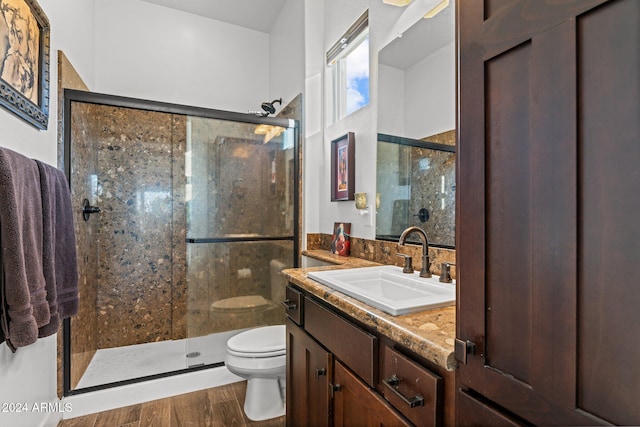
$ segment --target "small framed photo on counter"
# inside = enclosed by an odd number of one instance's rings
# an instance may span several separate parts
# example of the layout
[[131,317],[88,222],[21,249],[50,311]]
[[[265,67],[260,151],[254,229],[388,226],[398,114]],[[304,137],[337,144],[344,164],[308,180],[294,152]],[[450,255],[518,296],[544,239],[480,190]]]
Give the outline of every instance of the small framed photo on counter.
[[334,224],[332,240],[330,249],[331,253],[343,256],[350,256],[350,235],[351,223],[337,222]]

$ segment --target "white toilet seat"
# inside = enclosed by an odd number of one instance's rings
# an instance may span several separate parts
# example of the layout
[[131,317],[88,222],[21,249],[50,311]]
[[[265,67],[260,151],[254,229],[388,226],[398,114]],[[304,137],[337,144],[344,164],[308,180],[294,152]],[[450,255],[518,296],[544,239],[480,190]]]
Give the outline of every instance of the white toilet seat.
[[286,349],[279,350],[268,352],[240,352],[232,350],[227,347],[227,353],[234,356],[238,357],[249,358],[265,358],[281,356],[286,354]]
[[278,356],[286,353],[286,329],[285,325],[273,325],[251,329],[234,336],[227,341],[227,349],[229,353],[241,357],[263,357]]
[[225,356],[225,364],[229,370],[234,373],[248,377],[276,377],[279,373],[283,374],[286,367],[286,355],[276,356],[277,357],[254,358],[238,357],[227,353]]

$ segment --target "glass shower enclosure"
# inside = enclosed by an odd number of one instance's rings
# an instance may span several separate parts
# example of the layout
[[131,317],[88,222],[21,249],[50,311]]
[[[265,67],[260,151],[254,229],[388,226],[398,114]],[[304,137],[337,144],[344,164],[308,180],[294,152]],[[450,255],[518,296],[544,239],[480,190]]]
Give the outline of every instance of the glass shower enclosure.
[[227,338],[247,328],[284,323],[282,269],[296,266],[299,241],[298,223],[299,143],[298,121],[292,119],[267,117],[65,90],[64,163],[69,179],[73,202],[77,209],[75,224],[79,260],[80,304],[79,313],[64,325],[64,394],[74,394],[223,364]]

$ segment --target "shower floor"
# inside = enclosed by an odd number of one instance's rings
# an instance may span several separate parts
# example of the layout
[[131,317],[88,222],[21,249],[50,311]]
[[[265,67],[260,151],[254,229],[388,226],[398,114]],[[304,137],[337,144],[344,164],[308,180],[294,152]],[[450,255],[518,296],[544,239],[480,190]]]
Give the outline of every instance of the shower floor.
[[[224,361],[227,340],[234,335],[244,330],[236,330],[227,332],[212,334],[205,336],[180,340],[164,341],[97,350],[76,388],[79,389],[185,369],[194,366],[219,363]],[[200,353],[196,355],[187,358],[187,354]]]

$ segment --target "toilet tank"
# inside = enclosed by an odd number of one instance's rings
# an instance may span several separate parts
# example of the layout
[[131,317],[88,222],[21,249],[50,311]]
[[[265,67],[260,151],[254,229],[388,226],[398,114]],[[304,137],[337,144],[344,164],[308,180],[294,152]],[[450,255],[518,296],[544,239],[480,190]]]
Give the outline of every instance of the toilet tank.
[[291,267],[284,261],[275,259],[270,261],[270,273],[271,275],[270,279],[271,289],[271,300],[277,304],[278,304],[284,300],[286,281],[284,277],[281,273],[282,270]]

